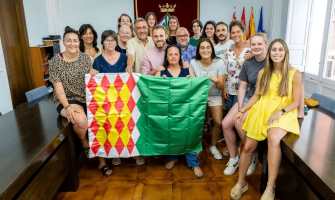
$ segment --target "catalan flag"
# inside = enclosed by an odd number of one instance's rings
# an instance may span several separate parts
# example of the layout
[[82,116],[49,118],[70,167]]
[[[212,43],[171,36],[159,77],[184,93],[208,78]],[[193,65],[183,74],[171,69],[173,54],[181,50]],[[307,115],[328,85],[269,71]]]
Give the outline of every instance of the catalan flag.
[[[232,21],[236,20],[236,7],[234,7],[234,11],[232,19]],[[230,34],[230,38],[231,40],[231,36]]]
[[98,156],[111,158],[118,157],[130,157],[140,155],[177,155],[187,153],[202,151],[202,130],[207,101],[208,90],[210,81],[208,77],[183,78],[167,79],[159,77],[138,74],[119,73],[121,74],[99,74],[93,77],[89,75],[85,76],[86,92],[86,97],[90,151],[90,157]]
[[255,35],[255,31],[254,18],[253,12],[253,8],[252,6],[251,13],[249,23],[248,37],[250,40],[250,38],[254,33]]
[[[241,20],[243,24],[244,27],[246,27],[245,18],[245,7],[243,7],[243,10]],[[245,28],[244,37],[244,41],[248,40],[247,39],[246,33],[246,29]]]

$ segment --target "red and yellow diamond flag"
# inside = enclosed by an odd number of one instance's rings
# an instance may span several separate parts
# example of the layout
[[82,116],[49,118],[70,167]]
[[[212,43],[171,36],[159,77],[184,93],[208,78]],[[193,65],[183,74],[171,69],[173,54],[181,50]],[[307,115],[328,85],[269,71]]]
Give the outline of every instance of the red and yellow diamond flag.
[[85,81],[86,85],[86,101],[87,105],[88,129],[90,149],[90,157],[98,156],[111,158],[118,157],[130,157],[140,155],[175,155],[194,152],[201,151],[202,128],[207,101],[207,97],[209,84],[209,79],[204,77],[167,79],[159,77],[137,74],[119,73],[121,74],[99,74],[95,76],[86,75]]

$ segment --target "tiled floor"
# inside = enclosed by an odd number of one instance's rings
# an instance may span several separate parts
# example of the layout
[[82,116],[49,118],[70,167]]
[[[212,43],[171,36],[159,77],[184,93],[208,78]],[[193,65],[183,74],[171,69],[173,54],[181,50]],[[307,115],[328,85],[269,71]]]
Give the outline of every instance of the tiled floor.
[[[77,192],[59,193],[55,196],[54,200],[132,200],[173,200],[208,200],[226,200],[230,199],[230,191],[237,181],[238,175],[237,170],[234,175],[228,176],[224,175],[223,171],[228,160],[225,156],[222,160],[216,160],[210,153],[208,149],[210,140],[210,134],[205,132],[203,140],[203,146],[204,150],[200,155],[199,162],[205,177],[199,179],[195,178],[192,171],[187,166],[184,156],[179,156],[177,165],[170,171],[165,169],[165,164],[166,160],[164,155],[159,159],[155,159],[151,157],[146,158],[146,164],[141,166],[137,166],[134,159],[122,159],[121,165],[117,166],[112,166],[111,159],[107,162],[114,172],[111,177],[104,177],[98,168],[98,163],[97,159],[90,159],[81,170],[79,174],[80,185]],[[259,191],[261,176],[261,166],[258,162],[256,170],[252,175],[248,177],[249,191],[242,195],[242,200],[259,200],[261,196]],[[220,151],[226,146],[224,142],[217,144]]]

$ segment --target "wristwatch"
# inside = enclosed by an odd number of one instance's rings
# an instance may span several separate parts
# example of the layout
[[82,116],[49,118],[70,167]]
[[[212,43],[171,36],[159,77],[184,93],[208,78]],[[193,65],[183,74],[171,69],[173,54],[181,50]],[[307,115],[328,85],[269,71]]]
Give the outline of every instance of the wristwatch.
[[65,111],[69,106],[70,108],[70,103],[69,105],[65,107]]
[[285,109],[281,109],[281,111],[283,112],[283,116],[286,112],[286,110]]

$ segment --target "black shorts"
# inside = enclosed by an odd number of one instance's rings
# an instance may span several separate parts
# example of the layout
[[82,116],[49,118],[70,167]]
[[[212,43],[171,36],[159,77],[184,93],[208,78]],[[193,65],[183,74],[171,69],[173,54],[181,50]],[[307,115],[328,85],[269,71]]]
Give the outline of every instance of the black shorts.
[[[86,104],[87,103],[82,103],[78,101],[74,100],[69,100],[68,103],[71,104],[76,104],[82,106],[84,109],[85,114],[87,115]],[[60,114],[61,110],[65,107],[61,104],[59,104],[56,109],[59,114]]]

